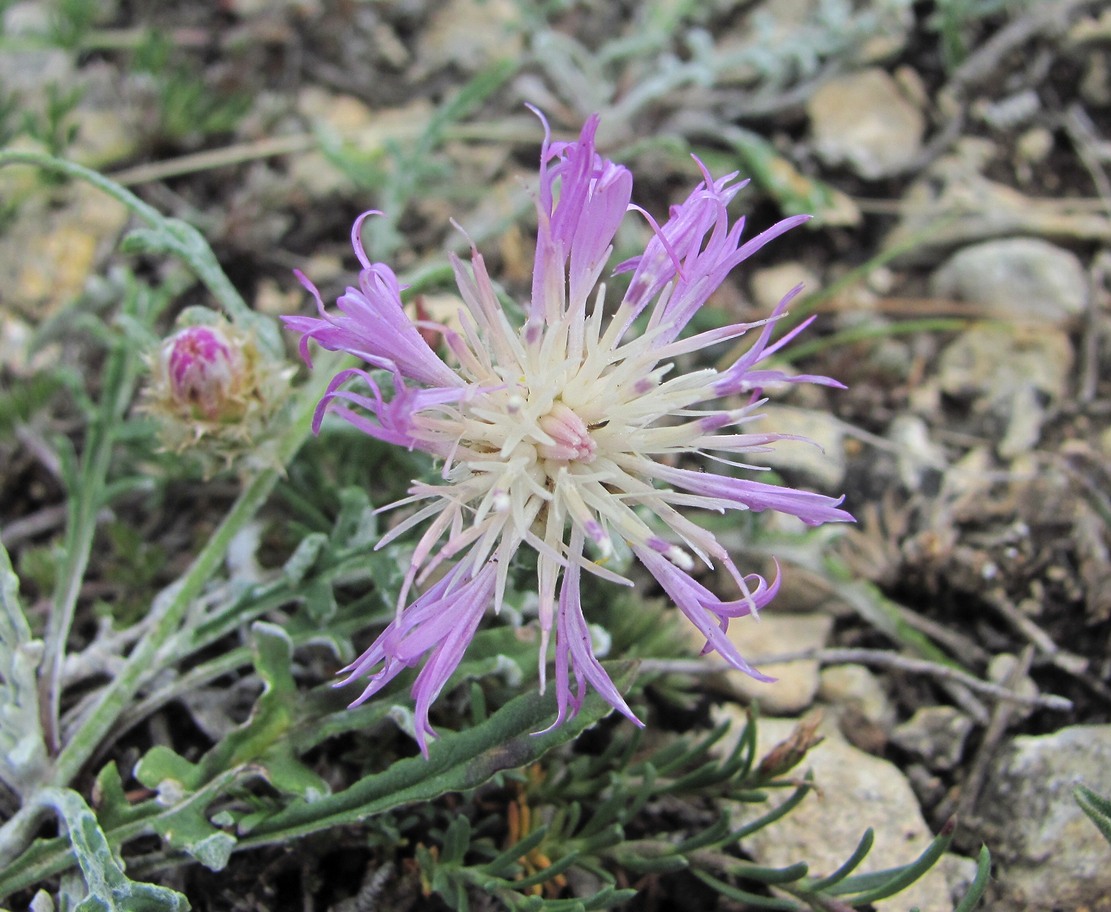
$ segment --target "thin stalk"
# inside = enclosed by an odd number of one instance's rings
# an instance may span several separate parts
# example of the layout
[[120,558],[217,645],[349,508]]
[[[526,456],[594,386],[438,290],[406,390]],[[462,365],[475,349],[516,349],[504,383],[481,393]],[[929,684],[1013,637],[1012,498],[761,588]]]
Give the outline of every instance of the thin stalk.
[[[80,591],[90,556],[110,465],[115,430],[132,396],[138,359],[135,349],[121,336],[114,340],[107,361],[103,394],[95,419],[90,423],[88,439],[77,475],[71,479],[70,504],[65,541],[65,555],[44,636],[45,649],[40,680],[40,710],[47,749],[53,754],[59,749],[59,714],[62,668]],[[128,316],[135,316],[142,291],[134,287],[129,292],[124,311]]]
[[85,718],[79,722],[70,741],[64,746],[55,763],[51,782],[61,786],[68,785],[95,751],[152,670],[155,657],[167,640],[177,632],[190,605],[222,563],[231,542],[264,504],[283,470],[308,436],[313,412],[342,357],[332,355],[322,359],[306,385],[299,390],[293,403],[290,423],[277,442],[275,467],[263,469],[247,483],[234,505],[183,576],[159,596],[153,607],[153,621],[148,631],[129,655],[122,669],[106,687]]
[[826,349],[833,349],[863,341],[877,341],[902,335],[953,332],[958,331],[968,326],[971,320],[967,318],[924,318],[888,325],[878,325],[872,324],[853,327],[835,332],[830,335],[793,344],[789,350],[782,353],[779,357],[787,363],[798,363]]

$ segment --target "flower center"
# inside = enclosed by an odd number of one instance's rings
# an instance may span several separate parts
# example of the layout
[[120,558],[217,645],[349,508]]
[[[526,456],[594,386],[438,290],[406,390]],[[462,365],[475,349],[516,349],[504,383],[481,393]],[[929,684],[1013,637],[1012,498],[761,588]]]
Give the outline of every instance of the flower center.
[[538,455],[546,459],[567,462],[576,460],[585,463],[592,463],[596,457],[597,446],[587,426],[575,412],[562,402],[556,402],[551,411],[538,422],[539,428],[553,440],[554,444],[540,443],[537,447]]

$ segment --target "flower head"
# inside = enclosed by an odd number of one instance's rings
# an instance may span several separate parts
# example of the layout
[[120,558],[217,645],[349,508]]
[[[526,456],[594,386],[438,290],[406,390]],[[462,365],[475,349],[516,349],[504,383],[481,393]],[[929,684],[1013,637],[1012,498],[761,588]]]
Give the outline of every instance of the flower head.
[[245,371],[245,358],[225,329],[217,325],[211,326],[198,325],[184,328],[164,342],[160,354],[160,366],[167,382],[169,397],[193,417],[209,420],[234,420],[242,416],[244,406],[239,388],[242,384]]
[[[616,267],[632,277],[617,306],[607,308],[602,276],[618,226],[631,207],[632,174],[595,150],[596,115],[588,120],[576,142],[555,142],[546,134],[541,150],[537,245],[531,293],[523,326],[514,326],[500,305],[480,252],[472,247],[469,267],[451,257],[462,301],[457,329],[413,323],[403,311],[397,277],[387,265],[370,261],[359,236],[368,211],[354,224],[352,241],[362,267],[358,288],[350,287],[329,313],[312,284],[298,276],[318,302],[318,317],[286,316],[307,361],[309,341],[355,354],[376,370],[350,369],[336,375],[316,412],[316,428],[328,410],[376,439],[431,454],[441,466],[439,483],[414,482],[402,504],[416,507],[378,546],[423,524],[399,597],[397,616],[366,653],[346,669],[345,682],[370,675],[359,703],[378,691],[404,668],[424,663],[413,687],[419,744],[427,751],[428,708],[454,671],[484,612],[501,609],[512,557],[524,545],[537,552],[541,687],[553,634],[558,724],[579,711],[588,685],[631,720],[636,718],[593,653],[579,594],[584,572],[627,586],[632,581],[605,566],[617,539],[622,540],[707,641],[705,652],[716,651],[731,665],[762,680],[725,634],[730,621],[756,612],[773,598],[779,581],[740,572],[719,541],[678,509],[782,511],[811,524],[852,520],[833,497],[678,466],[684,456],[715,452],[718,460],[765,449],[783,435],[754,430],[764,385],[779,382],[837,383],[824,377],[791,375],[764,366],[764,361],[803,327],[772,343],[772,329],[795,291],[764,321],[737,324],[683,338],[688,323],[737,264],[807,217],[789,217],[742,244],[743,220],[730,224],[726,209],[740,187],[734,174],[715,180],[702,168],[703,180],[660,226],[642,254]],[[728,368],[676,373],[676,358],[752,331],[758,336],[750,349]],[[720,598],[694,577],[697,563],[724,568],[736,588],[732,598]],[[448,351],[443,359],[429,347],[421,330],[438,329]],[[438,567],[450,560],[450,569],[410,601]],[[634,332],[634,321],[647,310],[646,324]]]
[[206,474],[244,454],[255,459],[269,419],[284,399],[291,372],[286,365],[263,356],[252,333],[203,308],[192,308],[183,315],[185,323],[161,343],[149,359],[151,374],[143,409],[159,418],[162,443],[172,451],[191,450],[200,458]]

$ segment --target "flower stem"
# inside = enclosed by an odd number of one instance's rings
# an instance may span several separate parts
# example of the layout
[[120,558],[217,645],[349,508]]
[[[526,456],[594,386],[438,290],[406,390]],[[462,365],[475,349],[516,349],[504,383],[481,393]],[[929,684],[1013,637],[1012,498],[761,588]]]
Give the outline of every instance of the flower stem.
[[[90,424],[87,440],[78,472],[69,479],[70,503],[65,542],[65,556],[44,637],[44,655],[40,676],[40,710],[47,749],[53,754],[59,747],[59,711],[62,669],[77,602],[92,548],[97,522],[97,513],[102,506],[116,428],[131,399],[138,362],[134,347],[118,336],[111,346],[105,370],[103,393],[94,419]],[[133,286],[128,292],[123,309],[126,316],[134,317],[149,304],[143,290]]]
[[[61,786],[69,784],[101,743],[152,670],[156,656],[167,640],[177,632],[190,605],[223,561],[231,541],[263,505],[283,471],[280,467],[264,468],[246,483],[238,499],[183,576],[163,592],[152,607],[152,622],[148,631],[130,653],[124,666],[104,690],[87,715],[77,726],[72,737],[59,754],[53,770],[52,783]],[[335,366],[329,364],[327,369],[315,371],[310,381],[299,390],[292,404],[289,424],[276,442],[276,466],[287,465],[308,435],[313,411]],[[331,356],[338,362],[341,356]]]

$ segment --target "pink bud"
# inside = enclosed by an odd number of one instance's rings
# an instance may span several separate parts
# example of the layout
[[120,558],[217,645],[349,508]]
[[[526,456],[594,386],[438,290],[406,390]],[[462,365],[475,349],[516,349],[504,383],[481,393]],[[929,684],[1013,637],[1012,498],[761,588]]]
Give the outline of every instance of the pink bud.
[[187,408],[197,417],[213,420],[236,417],[242,412],[242,400],[237,394],[242,383],[245,366],[243,356],[219,327],[198,325],[185,328],[171,337],[162,346],[161,359],[172,400],[180,406]]

